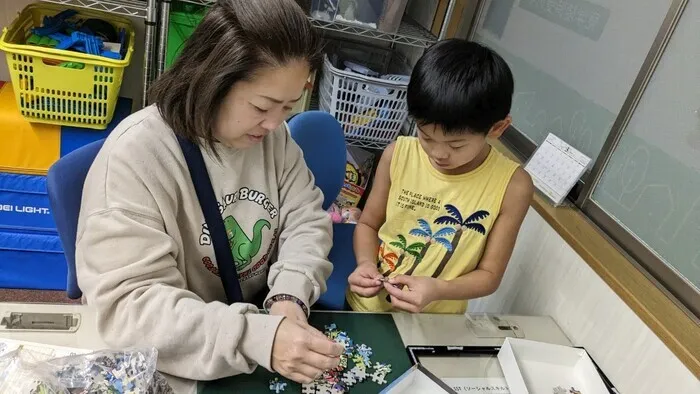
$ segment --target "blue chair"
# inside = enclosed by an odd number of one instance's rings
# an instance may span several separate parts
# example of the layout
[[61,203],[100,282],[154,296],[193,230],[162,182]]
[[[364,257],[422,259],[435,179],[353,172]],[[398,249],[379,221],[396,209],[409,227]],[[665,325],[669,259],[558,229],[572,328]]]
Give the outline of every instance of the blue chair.
[[346,162],[346,146],[342,126],[333,116],[326,112],[318,111],[307,111],[296,115],[288,121],[291,136],[300,147],[304,154],[305,162],[314,176],[316,185],[321,189],[324,195],[323,209],[327,210],[338,195],[344,183]]
[[355,224],[333,224],[333,246],[329,255],[329,259],[333,264],[334,268],[332,273],[327,282],[327,291],[322,295],[312,309],[325,310],[345,310],[345,293],[348,286],[348,278],[357,265],[353,247],[353,235],[355,228]]
[[58,160],[49,170],[47,176],[47,188],[51,209],[64,252],[68,267],[67,288],[67,294],[70,299],[77,299],[81,297],[82,293],[78,286],[75,267],[75,248],[78,219],[81,204],[83,185],[89,169],[104,143],[104,139],[91,143],[75,150]]
[[[80,298],[82,293],[78,286],[75,267],[75,242],[84,181],[88,171],[104,142],[100,140],[80,148],[63,157],[50,168],[47,177],[47,188],[52,211],[68,265],[67,294],[72,299]],[[344,181],[346,157],[346,147],[342,127],[330,114],[318,111],[308,111],[293,117],[289,122],[291,135],[303,151],[306,163],[314,175],[316,184],[324,194],[324,210],[330,206],[339,193]],[[317,304],[319,308],[339,310],[343,309],[348,276],[355,266],[354,254],[352,248],[352,233],[355,226],[335,224],[334,229],[334,245],[330,258],[336,268],[328,282],[328,290]]]
[[[324,193],[323,209],[328,209],[338,195],[344,182],[346,162],[346,146],[342,127],[333,116],[325,112],[317,111],[309,111],[298,114],[289,120],[290,131],[293,138],[303,151],[306,164],[314,175],[316,184]],[[352,242],[355,225],[350,224],[333,224],[333,245],[329,257],[334,266],[333,272],[327,283],[327,292],[323,294],[314,306],[314,309],[333,310],[343,310],[345,303],[345,292],[348,284],[346,280],[356,265]]]

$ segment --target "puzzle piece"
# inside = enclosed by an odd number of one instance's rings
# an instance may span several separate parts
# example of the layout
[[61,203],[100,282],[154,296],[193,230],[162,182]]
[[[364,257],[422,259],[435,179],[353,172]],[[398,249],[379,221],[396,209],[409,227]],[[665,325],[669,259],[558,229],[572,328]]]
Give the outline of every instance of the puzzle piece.
[[361,365],[364,369],[366,366],[365,360],[362,355],[358,354],[354,354],[352,357],[352,360],[355,364],[357,366]]
[[351,386],[356,384],[357,382],[357,377],[350,371],[348,371],[343,374],[341,381],[347,386]]
[[372,348],[364,344],[360,344],[355,346],[355,352],[364,358],[368,358],[372,356]]
[[353,374],[357,381],[361,382],[365,380],[366,379],[368,375],[366,370],[362,364],[362,367],[358,366],[355,367],[350,370],[350,373]]
[[382,385],[387,383],[386,378],[385,380],[386,374],[376,372],[372,374],[372,381],[378,384]]
[[302,394],[317,394],[317,387],[316,383],[312,382],[313,383],[303,384],[302,385],[302,391],[301,389]]
[[347,333],[342,331],[340,332],[338,332],[335,339],[336,342],[346,344],[349,339],[349,337]]
[[332,386],[331,386],[327,384],[320,384],[316,385],[316,393],[319,394],[332,394]]
[[345,349],[345,355],[352,355],[353,353],[354,345],[353,341],[348,335],[346,332],[339,332],[336,336],[334,340],[336,340],[334,341],[343,345]]
[[334,340],[336,339],[339,333],[335,324],[331,324],[326,326],[325,325],[325,329],[324,333],[329,339]]
[[269,386],[270,391],[274,391],[276,394],[280,394],[282,392],[286,389],[287,383],[285,382],[280,382],[278,378],[275,378],[271,380],[270,379]]
[[371,361],[368,357],[364,357],[358,354],[356,354],[353,358],[354,363],[355,361],[355,366],[359,367],[363,369],[371,368],[372,364],[371,365]]
[[389,364],[385,364],[377,362],[374,367],[375,371],[382,374],[386,375],[390,373],[391,371],[391,365]]
[[320,384],[327,384],[331,385],[339,381],[340,379],[340,371],[339,369],[335,369],[333,370],[329,370],[324,372],[321,377],[316,381]]
[[[302,394],[343,394],[349,391],[356,384],[364,381],[370,376],[375,383],[382,385],[387,383],[386,377],[391,371],[391,365],[378,362],[373,363],[371,359],[373,353],[372,348],[364,344],[356,344],[347,332],[339,330],[336,324],[332,323],[325,326],[324,334],[330,339],[344,346],[345,352],[340,356],[339,364],[336,368],[324,372],[321,377],[311,384],[302,386]],[[354,362],[353,369],[348,370],[349,359]],[[370,374],[368,369],[372,369],[372,373]]]

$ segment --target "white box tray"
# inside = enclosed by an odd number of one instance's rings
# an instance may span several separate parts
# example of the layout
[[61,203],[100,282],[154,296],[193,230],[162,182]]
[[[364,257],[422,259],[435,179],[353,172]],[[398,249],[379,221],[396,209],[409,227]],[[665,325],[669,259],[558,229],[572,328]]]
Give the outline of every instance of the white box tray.
[[[527,340],[511,338],[507,338],[498,354],[498,359],[510,390],[511,394],[567,394],[580,392],[582,394],[610,394],[592,360],[584,349],[549,344]],[[556,391],[557,387],[567,391]],[[577,391],[568,391],[573,388]]]
[[383,390],[379,394],[457,394],[447,385],[419,364],[415,365],[398,378]]

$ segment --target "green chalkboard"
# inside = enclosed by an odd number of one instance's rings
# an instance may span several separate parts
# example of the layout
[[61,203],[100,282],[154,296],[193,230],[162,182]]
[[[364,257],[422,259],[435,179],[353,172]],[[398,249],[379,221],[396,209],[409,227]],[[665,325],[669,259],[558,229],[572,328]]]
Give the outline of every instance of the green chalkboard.
[[[355,343],[363,343],[373,349],[372,362],[380,362],[392,365],[392,371],[386,378],[388,384],[398,377],[404,372],[411,367],[403,342],[391,316],[386,314],[312,312],[310,323],[315,327],[322,331],[327,324],[335,323],[339,330],[346,331]],[[283,394],[301,394],[301,388],[299,384],[287,380],[276,374],[271,373],[262,368],[258,368],[252,375],[240,375],[208,383],[201,382],[198,386],[198,394],[233,393],[270,393],[268,382],[276,376],[289,384]],[[364,393],[378,393],[387,385],[378,385],[369,378],[363,382],[354,385],[349,392]],[[354,364],[350,361],[349,369]]]

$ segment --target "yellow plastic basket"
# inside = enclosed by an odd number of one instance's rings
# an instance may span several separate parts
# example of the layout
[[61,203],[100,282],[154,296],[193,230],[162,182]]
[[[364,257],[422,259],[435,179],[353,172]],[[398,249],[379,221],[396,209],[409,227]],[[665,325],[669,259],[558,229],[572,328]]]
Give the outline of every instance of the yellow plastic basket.
[[[95,10],[77,9],[79,18],[98,18],[109,22],[118,29],[125,29],[128,40],[128,47],[124,60],[114,60],[100,56],[64,50],[59,50],[23,44],[31,34],[31,28],[41,26],[44,16],[52,16],[66,9],[65,6],[44,3],[30,4],[22,11],[9,27],[4,28],[0,42],[0,50],[5,51],[18,108],[23,116],[31,122],[83,127],[95,129],[105,129],[112,119],[122,81],[124,69],[130,64],[134,48],[135,34],[132,24],[128,19]],[[68,68],[56,66],[60,62],[77,62],[86,65],[81,69]]]

